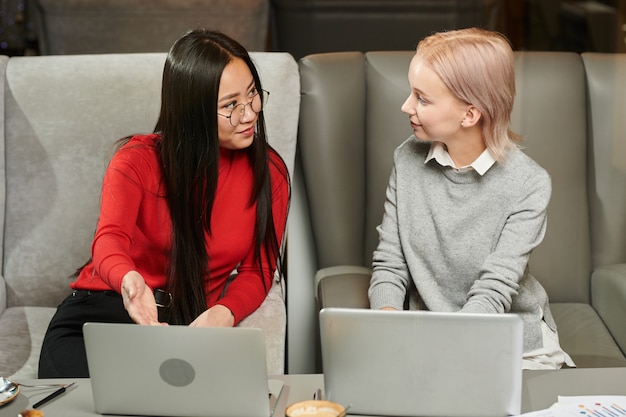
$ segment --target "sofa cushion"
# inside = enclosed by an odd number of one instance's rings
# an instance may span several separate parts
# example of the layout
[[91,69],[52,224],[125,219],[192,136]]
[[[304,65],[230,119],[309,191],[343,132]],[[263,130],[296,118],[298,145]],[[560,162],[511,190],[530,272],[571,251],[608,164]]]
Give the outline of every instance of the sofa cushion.
[[[0,376],[10,377],[17,380],[37,378],[38,363],[43,339],[49,323],[56,310],[52,307],[13,307],[6,310],[0,317]],[[252,314],[240,322],[239,327],[261,328],[264,332],[266,349],[268,375],[279,375],[284,373],[284,347],[286,328],[286,309],[284,299],[284,290],[282,282],[275,282],[262,305]]]
[[285,353],[286,326],[287,320],[283,281],[279,282],[275,281],[266,298],[259,308],[253,313],[241,321],[238,326],[243,327],[260,328],[264,333],[265,338],[267,369],[269,375],[279,375],[284,373]]
[[43,338],[49,322],[57,309],[53,307],[10,307],[0,317],[0,375],[17,379],[28,379],[37,377],[38,362]]
[[592,306],[584,303],[551,303],[551,310],[558,327],[559,339],[562,347],[572,358],[578,367],[584,368],[611,367],[626,367],[626,360],[616,344],[613,338]]

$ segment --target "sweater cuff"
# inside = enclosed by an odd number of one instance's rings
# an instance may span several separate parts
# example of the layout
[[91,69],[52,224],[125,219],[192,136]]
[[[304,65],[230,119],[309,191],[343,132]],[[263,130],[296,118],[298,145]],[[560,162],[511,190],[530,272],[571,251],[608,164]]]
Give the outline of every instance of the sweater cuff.
[[490,311],[484,307],[481,303],[477,302],[473,302],[471,301],[464,305],[460,311],[462,313],[469,313],[482,314],[493,313],[493,311]]
[[232,305],[231,304],[227,302],[222,302],[220,301],[215,304],[217,305],[221,305],[227,308],[230,312],[234,319],[233,327],[237,326],[242,319],[243,319],[241,311],[237,310],[236,306]]
[[121,290],[122,282],[124,277],[128,272],[132,270],[128,265],[123,264],[119,264],[111,268],[108,275],[108,279],[104,279],[104,277],[102,277],[112,288],[115,291],[121,294]]
[[369,296],[371,309],[380,309],[384,307],[390,307],[394,308],[398,310],[403,310],[404,306],[404,302],[405,294],[400,292],[400,291],[374,287],[374,289],[370,291]]

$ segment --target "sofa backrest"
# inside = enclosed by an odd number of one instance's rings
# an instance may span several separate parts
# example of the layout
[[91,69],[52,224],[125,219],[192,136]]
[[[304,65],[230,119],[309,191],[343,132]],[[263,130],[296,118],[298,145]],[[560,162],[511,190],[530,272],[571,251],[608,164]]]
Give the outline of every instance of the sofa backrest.
[[[121,54],[19,57],[9,59],[6,67],[3,99],[5,123],[0,142],[0,160],[5,163],[0,172],[7,190],[0,195],[0,207],[4,207],[3,226],[2,271],[7,287],[7,306],[30,305],[56,306],[69,291],[70,275],[89,259],[91,243],[98,215],[101,180],[116,140],[129,134],[152,132],[159,113],[161,80],[166,53],[146,53],[142,54]],[[264,88],[272,93],[265,114],[270,142],[284,158],[290,171],[293,172],[299,105],[299,76],[296,62],[288,53],[251,53],[258,67]]]
[[612,54],[586,53],[582,55],[587,79],[589,132],[590,145],[588,152],[590,172],[589,181],[589,192],[591,223],[592,260],[595,267],[622,263],[626,263],[626,140],[624,134],[626,130],[626,54]]
[[[385,190],[391,170],[394,149],[412,134],[407,118],[399,109],[409,93],[407,74],[413,51],[333,53],[311,55],[300,60],[302,95],[299,139],[304,177],[319,268],[341,265],[371,266],[371,255],[379,239],[375,229],[382,219]],[[524,150],[549,171],[553,181],[553,194],[548,213],[548,230],[544,241],[531,257],[531,271],[544,285],[553,301],[589,301],[590,252],[587,195],[585,78],[581,59],[578,55],[566,53],[516,53],[517,95],[511,126],[525,137]]]
[[512,117],[512,128],[524,137],[524,150],[549,172],[552,179],[552,195],[548,211],[548,226],[544,240],[531,256],[530,269],[547,290],[552,302],[589,302],[589,287],[591,268],[589,213],[587,194],[587,130],[585,76],[580,55],[572,53],[536,52],[524,52],[516,54],[516,83],[517,95]]
[[341,265],[370,265],[372,252],[379,240],[375,228],[382,220],[384,193],[391,170],[394,149],[413,133],[400,108],[409,91],[407,79],[408,67],[412,52],[385,52],[365,54],[358,52],[311,55],[302,59],[300,65],[302,95],[299,145],[319,268]]

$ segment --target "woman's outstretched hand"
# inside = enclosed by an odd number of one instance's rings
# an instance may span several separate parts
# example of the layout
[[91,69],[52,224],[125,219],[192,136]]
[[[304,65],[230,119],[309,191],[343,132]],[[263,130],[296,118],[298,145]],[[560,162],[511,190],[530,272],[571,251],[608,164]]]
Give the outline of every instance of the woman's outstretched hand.
[[142,276],[136,271],[130,271],[123,277],[121,290],[124,306],[132,319],[138,324],[147,325],[161,325],[164,323],[159,323],[156,303],[153,292],[146,284]]
[[218,304],[206,310],[195,319],[190,325],[190,327],[232,327],[234,324],[234,316],[228,308]]

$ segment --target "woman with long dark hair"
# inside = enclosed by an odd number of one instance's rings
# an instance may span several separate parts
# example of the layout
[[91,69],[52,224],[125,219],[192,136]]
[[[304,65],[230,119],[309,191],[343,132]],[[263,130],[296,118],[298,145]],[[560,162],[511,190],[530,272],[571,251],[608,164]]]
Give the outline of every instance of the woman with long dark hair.
[[123,139],[111,160],[103,180],[100,215],[92,246],[92,259],[79,270],[70,295],[59,307],[49,326],[43,345],[39,365],[39,377],[87,377],[88,373],[81,326],[87,321],[133,323],[148,325],[178,324],[196,326],[234,326],[258,308],[265,298],[281,263],[280,248],[284,233],[290,197],[290,181],[285,162],[267,143],[263,110],[270,93],[262,89],[258,73],[246,50],[238,43],[223,34],[206,30],[192,30],[172,45],[164,67],[160,115],[153,134],[131,136]]

